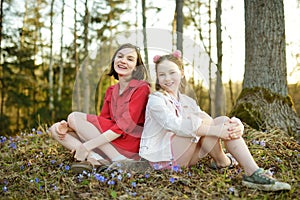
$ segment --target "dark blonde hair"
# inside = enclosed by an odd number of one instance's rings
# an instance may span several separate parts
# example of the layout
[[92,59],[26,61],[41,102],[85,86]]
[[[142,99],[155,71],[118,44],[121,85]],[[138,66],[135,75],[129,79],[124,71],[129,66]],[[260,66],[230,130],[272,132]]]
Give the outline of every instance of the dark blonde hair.
[[144,64],[141,56],[139,47],[129,43],[128,43],[121,45],[115,52],[112,58],[110,70],[108,74],[106,75],[111,76],[115,76],[113,77],[117,80],[119,80],[118,74],[117,73],[114,68],[114,61],[117,54],[120,50],[127,48],[133,49],[136,51],[137,55],[136,70],[132,72],[132,79],[142,80],[146,80],[148,79],[148,75],[147,70]]
[[[161,56],[156,60],[154,61],[155,63],[156,78],[155,89],[159,91],[164,89],[160,86],[158,79],[157,72],[158,65],[165,60],[171,61],[172,62],[176,64],[180,70],[183,70],[183,63],[181,58],[175,56],[174,53],[173,54],[169,54]],[[181,79],[179,91],[183,93],[184,93],[185,89],[186,81],[184,75]]]

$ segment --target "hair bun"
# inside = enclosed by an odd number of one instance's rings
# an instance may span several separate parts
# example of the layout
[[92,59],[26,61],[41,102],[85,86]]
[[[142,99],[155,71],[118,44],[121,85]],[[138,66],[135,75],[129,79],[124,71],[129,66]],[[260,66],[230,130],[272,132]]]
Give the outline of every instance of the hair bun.
[[161,56],[159,55],[155,55],[153,58],[153,62],[156,63],[157,63]]
[[182,54],[180,50],[176,50],[173,52],[173,56],[177,58],[181,58]]

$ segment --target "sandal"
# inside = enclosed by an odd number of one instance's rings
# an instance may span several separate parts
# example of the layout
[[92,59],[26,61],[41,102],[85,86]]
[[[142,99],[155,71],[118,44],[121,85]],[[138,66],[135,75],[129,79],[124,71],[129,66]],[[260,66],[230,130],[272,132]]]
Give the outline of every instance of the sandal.
[[75,162],[71,165],[71,169],[73,173],[78,174],[82,173],[84,171],[92,171],[93,169],[93,167],[91,163],[87,161],[82,161],[80,162]]
[[211,164],[211,168],[216,170],[221,169],[226,169],[224,168],[229,169],[231,169],[238,165],[239,164],[236,160],[230,153],[226,153],[226,155],[230,160],[231,161],[230,165],[225,167],[221,167],[217,166],[216,162],[212,159]]

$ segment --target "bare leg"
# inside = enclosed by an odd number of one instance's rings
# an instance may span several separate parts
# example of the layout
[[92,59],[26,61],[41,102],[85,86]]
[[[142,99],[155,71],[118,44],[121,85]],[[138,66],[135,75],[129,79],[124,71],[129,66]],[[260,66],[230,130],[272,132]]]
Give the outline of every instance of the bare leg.
[[[87,121],[87,115],[84,113],[76,112],[72,112],[68,117],[68,123],[71,128],[75,130],[75,131],[78,135],[83,141],[87,141],[99,136],[100,132],[94,125]],[[121,157],[122,155],[109,143],[107,143],[103,145],[98,148],[111,159],[113,160],[117,157]]]
[[[56,123],[50,127],[50,131],[52,135],[52,137],[58,141],[61,144],[68,149],[72,151],[74,151],[77,147],[81,145],[82,143],[79,139],[75,137],[70,134],[65,134],[64,138],[62,140],[60,137],[57,131],[59,126],[61,126],[61,122],[58,122]],[[61,128],[60,130],[62,130]]]
[[[61,144],[72,152],[79,147],[82,143],[79,137],[73,132],[65,132],[73,129],[68,128],[67,123],[68,122],[63,121],[61,122],[56,123],[50,127],[50,130],[53,138],[55,139]],[[107,164],[109,164],[109,162],[105,161],[101,156],[93,151],[89,154],[89,155],[87,159],[90,163],[94,165],[97,165],[101,164],[97,161],[99,160],[104,163]],[[64,135],[63,139],[62,137],[61,139],[61,135]]]
[[241,136],[240,138],[232,140],[226,141],[224,141],[225,146],[228,151],[229,152],[230,152],[239,163],[245,171],[246,175],[250,175],[259,168],[257,164],[254,160],[243,138]]
[[191,143],[191,138],[176,136],[177,135],[173,136],[171,144],[174,158],[179,165],[182,166],[188,166],[190,161],[197,146],[197,144],[195,143]]
[[[200,159],[204,157],[208,154],[215,160],[216,164],[220,167],[224,167],[230,165],[230,160],[223,151],[220,139],[218,137],[210,136],[202,136],[199,141],[196,149],[195,150],[194,154],[190,162],[190,166],[196,164],[199,160]],[[229,118],[225,116],[221,116],[216,118],[211,121],[212,125],[221,123],[223,124],[228,122]]]
[[229,165],[230,165],[231,162],[229,158],[227,157],[222,148],[222,146],[219,138],[215,137],[211,137],[205,136],[203,138],[202,136],[200,140],[198,143],[197,147],[194,152],[193,157],[190,162],[189,165],[195,165],[199,160],[200,159],[204,157],[208,154],[214,159],[218,167],[225,167]]

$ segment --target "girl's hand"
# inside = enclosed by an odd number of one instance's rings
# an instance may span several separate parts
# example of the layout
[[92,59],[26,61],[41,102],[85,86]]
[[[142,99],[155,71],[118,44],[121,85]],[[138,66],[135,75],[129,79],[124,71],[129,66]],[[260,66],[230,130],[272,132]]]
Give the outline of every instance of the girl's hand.
[[63,119],[57,127],[56,126],[56,131],[60,140],[63,140],[65,137],[68,131],[69,127],[68,128],[68,123],[64,120]]
[[229,128],[230,134],[230,138],[232,139],[236,139],[240,138],[243,134],[244,130],[244,126],[241,121],[237,118],[234,117],[230,119],[229,122],[232,126]]
[[75,153],[74,158],[79,161],[84,161],[87,157],[89,153],[89,152],[83,144],[81,144],[75,151]]

